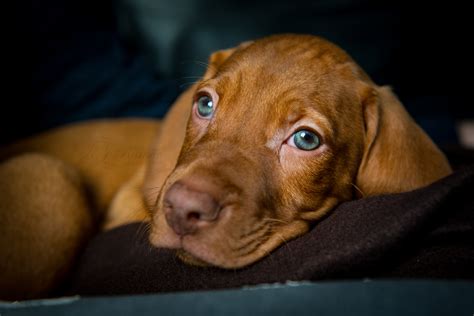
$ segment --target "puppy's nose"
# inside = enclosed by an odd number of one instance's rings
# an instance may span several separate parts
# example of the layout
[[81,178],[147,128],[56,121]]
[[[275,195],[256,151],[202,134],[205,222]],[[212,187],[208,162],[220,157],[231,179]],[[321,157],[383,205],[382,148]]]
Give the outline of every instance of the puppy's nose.
[[185,184],[178,181],[171,186],[166,193],[164,198],[165,212],[166,219],[171,228],[179,235],[182,236],[195,233],[200,228],[217,219],[219,211],[219,205],[212,196],[208,193],[195,190]]

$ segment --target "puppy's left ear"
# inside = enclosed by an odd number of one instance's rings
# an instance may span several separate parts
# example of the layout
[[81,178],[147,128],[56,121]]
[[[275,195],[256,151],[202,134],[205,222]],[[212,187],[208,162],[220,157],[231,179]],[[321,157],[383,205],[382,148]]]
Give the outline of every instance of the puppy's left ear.
[[225,49],[217,51],[211,54],[209,58],[208,65],[207,69],[203,77],[204,80],[212,78],[217,73],[220,66],[232,55],[236,52],[243,49],[247,47],[253,43],[253,41],[246,41],[233,48]]
[[357,177],[356,184],[364,196],[408,191],[425,186],[451,173],[451,169],[447,160],[444,155],[423,130],[413,120],[389,87],[378,87],[372,84],[364,84],[361,94],[365,127],[365,144],[364,153]]

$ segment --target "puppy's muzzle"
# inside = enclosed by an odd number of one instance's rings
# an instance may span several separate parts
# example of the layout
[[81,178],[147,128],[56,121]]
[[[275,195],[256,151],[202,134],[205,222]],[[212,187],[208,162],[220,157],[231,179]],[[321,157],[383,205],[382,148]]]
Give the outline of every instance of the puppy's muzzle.
[[184,180],[180,180],[173,184],[166,193],[164,198],[165,214],[168,224],[178,236],[182,236],[196,233],[200,229],[205,227],[218,219],[220,208],[219,204],[216,200],[210,193],[196,189]]

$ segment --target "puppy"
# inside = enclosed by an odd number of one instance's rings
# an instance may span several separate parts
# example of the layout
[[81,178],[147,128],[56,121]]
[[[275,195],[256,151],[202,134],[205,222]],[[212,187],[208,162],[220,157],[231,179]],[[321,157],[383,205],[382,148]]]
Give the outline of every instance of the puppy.
[[[39,189],[45,201],[35,202],[35,207],[28,206],[32,197],[23,193],[32,181],[23,179],[1,208],[14,211],[10,205],[27,209],[24,219],[26,230],[36,236],[49,229],[34,222],[30,213],[46,207],[56,213],[70,212],[83,219],[83,226],[91,226],[91,209],[102,215],[104,230],[137,220],[150,220],[150,242],[155,246],[177,249],[180,258],[191,264],[216,266],[224,268],[239,268],[257,261],[285,242],[307,232],[311,224],[320,219],[339,203],[352,199],[382,194],[409,191],[429,184],[451,173],[451,168],[443,154],[413,120],[389,88],[377,86],[345,52],[330,42],[315,36],[287,34],[272,36],[215,53],[210,57],[208,69],[201,80],[181,95],[159,127],[158,137],[152,142],[150,136],[158,126],[151,122],[134,122],[134,127],[127,127],[128,122],[121,122],[123,130],[116,131],[113,122],[91,123],[71,127],[12,146],[4,156],[12,156],[33,148],[48,155],[29,155],[8,159],[2,167],[10,173],[2,181],[16,182],[14,175],[43,159],[43,166],[36,177],[40,178],[54,169],[62,179],[61,189],[56,187],[55,199],[63,201],[53,208],[48,190],[52,187]],[[10,274],[0,276],[13,281],[0,288],[14,287],[17,279],[37,278],[38,274],[26,277],[17,267],[27,264],[25,253],[36,247],[27,237],[15,248],[16,233],[10,232],[4,245],[13,261],[1,263]],[[110,154],[108,160],[114,161],[113,167],[98,169],[96,150],[104,150],[102,146],[96,146],[91,157],[82,160],[78,158],[98,133],[93,131],[98,123],[107,131]],[[67,232],[74,235],[63,241],[57,233],[54,238],[59,249],[79,249],[86,229],[71,224]],[[47,271],[66,271],[77,251],[70,251],[67,260],[52,249],[48,257]],[[65,188],[71,189],[80,200],[80,190],[89,191],[89,199],[66,211],[65,203],[71,195]],[[123,162],[124,157],[116,153],[132,145],[137,147],[132,163]],[[51,273],[54,277],[42,282],[35,293],[42,293],[62,277]],[[142,155],[151,142],[151,151],[146,163]],[[40,246],[44,248],[50,243],[47,237]],[[14,226],[15,220],[0,218]],[[123,136],[133,128],[135,135]],[[115,141],[122,136],[126,141]],[[71,137],[77,139],[71,146]],[[141,129],[146,136],[138,135]]]
[[[151,160],[144,187],[162,187],[159,196],[148,196],[147,205],[153,212],[151,241],[155,246],[181,249],[181,256],[191,263],[204,262],[226,268],[242,267],[262,258],[282,243],[306,232],[310,224],[324,216],[340,202],[372,195],[408,191],[428,184],[450,173],[451,169],[445,157],[422,130],[414,122],[388,87],[377,87],[344,51],[321,38],[298,35],[279,35],[244,44],[235,49],[219,52],[211,56],[209,68],[190,96],[178,101],[165,123],[161,141],[154,147],[157,152],[166,152],[169,142],[177,142],[168,170],[162,170],[158,160]],[[183,121],[176,125],[177,117],[190,117],[186,126]],[[172,133],[177,139],[168,139]]]

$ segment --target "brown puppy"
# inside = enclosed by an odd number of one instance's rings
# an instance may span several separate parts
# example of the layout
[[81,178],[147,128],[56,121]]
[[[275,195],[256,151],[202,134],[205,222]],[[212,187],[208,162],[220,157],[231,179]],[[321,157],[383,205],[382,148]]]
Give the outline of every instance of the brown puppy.
[[[451,170],[445,157],[410,117],[388,87],[377,87],[345,52],[336,46],[318,37],[302,35],[278,35],[243,44],[236,48],[214,53],[203,79],[179,98],[163,122],[146,167],[139,167],[142,160],[138,156],[131,165],[138,170],[128,183],[124,178],[131,174],[118,171],[123,167],[120,156],[112,155],[117,167],[94,174],[94,160],[78,163],[69,150],[58,150],[68,138],[60,138],[61,132],[57,132],[37,150],[51,154],[69,163],[85,175],[85,188],[92,188],[92,203],[105,211],[104,228],[110,228],[135,220],[146,219],[150,211],[152,215],[150,240],[155,246],[180,249],[180,257],[191,263],[215,265],[226,268],[242,267],[258,260],[286,241],[306,232],[310,224],[325,215],[340,202],[370,195],[408,191],[428,184],[449,174]],[[149,136],[135,137],[131,142],[141,150],[148,145]],[[40,141],[36,139],[9,152],[21,152]],[[74,146],[74,151],[83,152],[88,140],[82,136],[83,144]],[[114,136],[114,123],[109,123],[110,134]],[[70,127],[70,134],[78,135],[76,127]],[[16,255],[18,263],[28,256]],[[35,231],[33,222],[25,226]],[[21,248],[28,249],[28,242],[24,241]],[[29,201],[17,193],[25,204]],[[20,165],[10,161],[10,167]],[[15,239],[15,234],[11,233],[8,238]],[[118,142],[118,148],[127,144]]]

